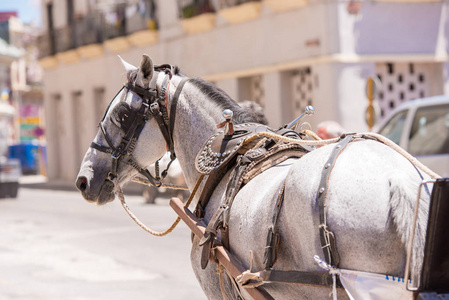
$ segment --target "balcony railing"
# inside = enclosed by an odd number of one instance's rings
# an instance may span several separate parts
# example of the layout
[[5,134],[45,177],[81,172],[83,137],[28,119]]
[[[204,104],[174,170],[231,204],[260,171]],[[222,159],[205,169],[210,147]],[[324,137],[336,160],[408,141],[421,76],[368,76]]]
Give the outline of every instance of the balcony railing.
[[250,2],[261,2],[261,0],[218,0],[218,9],[223,9],[239,5],[244,4]]
[[157,29],[157,23],[154,17],[154,12],[152,13],[143,15],[136,10],[134,14],[124,13],[126,6],[117,7],[117,12],[108,13],[98,10],[92,11],[81,17],[76,18],[72,24],[62,28],[57,28],[51,32],[47,32],[38,39],[39,51],[39,57],[44,57],[77,48],[83,46],[93,44],[102,43],[106,40],[128,35],[135,32],[148,29]]
[[213,5],[212,5],[210,0],[178,0],[179,16],[182,19],[186,19],[198,16],[202,14],[209,13],[214,13],[215,11]]

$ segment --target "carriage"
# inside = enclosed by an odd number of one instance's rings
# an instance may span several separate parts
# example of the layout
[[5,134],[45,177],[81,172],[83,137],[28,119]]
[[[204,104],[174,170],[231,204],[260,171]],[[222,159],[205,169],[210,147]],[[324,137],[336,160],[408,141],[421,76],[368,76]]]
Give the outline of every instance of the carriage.
[[[98,133],[87,152],[79,172],[76,184],[86,200],[103,205],[117,196],[128,211],[121,187],[132,179],[158,186],[165,174],[153,176],[145,167],[155,162],[169,149],[172,161],[177,158],[183,170],[191,195],[185,206],[174,198],[171,205],[194,232],[191,255],[192,266],[203,290],[210,299],[272,299],[327,298],[331,291],[334,298],[367,299],[410,299],[427,292],[426,297],[449,292],[449,245],[444,236],[449,232],[447,227],[449,180],[441,178],[390,141],[379,135],[368,133],[359,134],[349,133],[335,139],[322,141],[311,132],[298,126],[300,118],[276,130],[257,123],[250,111],[241,108],[221,90],[200,79],[189,79],[171,65],[154,66],[149,56],[144,55],[139,69],[123,61],[129,78],[107,109]],[[147,231],[160,236],[170,232],[179,220],[166,231],[161,233],[151,231],[130,213],[131,217]],[[187,207],[193,199],[197,204],[193,214]]]

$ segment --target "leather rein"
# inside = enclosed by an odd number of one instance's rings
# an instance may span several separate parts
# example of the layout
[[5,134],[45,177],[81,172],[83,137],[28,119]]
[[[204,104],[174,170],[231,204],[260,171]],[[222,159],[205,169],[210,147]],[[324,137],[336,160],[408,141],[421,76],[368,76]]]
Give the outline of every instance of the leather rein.
[[[141,174],[146,177],[151,184],[157,187],[161,187],[163,178],[164,179],[171,164],[176,158],[173,140],[173,132],[176,113],[176,108],[179,96],[185,83],[190,79],[183,77],[176,90],[170,108],[171,115],[169,118],[167,107],[168,101],[168,88],[175,69],[172,65],[166,64],[154,67],[154,71],[164,72],[169,76],[164,79],[160,92],[155,88],[146,89],[136,85],[135,82],[127,82],[119,93],[125,88],[127,90],[126,94],[131,91],[142,99],[142,104],[139,110],[131,110],[135,116],[131,121],[128,129],[125,133],[117,147],[113,143],[103,124],[106,117],[106,114],[100,122],[99,126],[108,146],[105,146],[95,142],[91,143],[90,147],[105,153],[111,154],[112,160],[111,170],[108,174],[107,180],[114,181],[118,176],[118,167],[121,161],[127,157],[126,163],[134,168]],[[166,168],[162,173],[162,178],[159,174],[159,159],[156,163],[156,176],[153,176],[148,169],[139,165],[132,154],[140,134],[146,124],[151,118],[155,119],[167,145],[167,150],[170,151],[170,161]],[[122,121],[123,123],[129,115],[124,114]]]

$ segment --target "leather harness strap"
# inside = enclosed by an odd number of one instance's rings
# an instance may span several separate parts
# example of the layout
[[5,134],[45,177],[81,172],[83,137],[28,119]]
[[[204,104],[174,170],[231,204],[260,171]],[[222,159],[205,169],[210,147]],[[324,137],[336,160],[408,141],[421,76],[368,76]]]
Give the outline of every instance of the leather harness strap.
[[[265,271],[266,277],[263,281],[270,282],[290,283],[317,286],[333,286],[333,276],[327,272],[307,271],[299,271],[293,270],[289,271],[275,270],[273,268],[277,260],[278,250],[280,242],[280,236],[277,232],[277,222],[284,198],[285,181],[279,193],[278,200],[276,201],[273,213],[272,221],[269,227],[268,231],[266,248],[264,256]],[[340,288],[342,287],[341,282],[337,279],[336,286]]]
[[267,240],[263,261],[266,270],[271,270],[276,262],[277,260],[278,249],[280,242],[280,236],[277,232],[277,222],[280,212],[284,200],[285,180],[278,194],[278,198],[275,203],[273,211],[273,216],[270,225],[268,229]]
[[326,203],[329,187],[329,179],[338,157],[346,147],[354,138],[354,134],[345,135],[342,140],[336,144],[329,158],[325,164],[322,174],[317,195],[317,200],[319,207],[319,211],[320,223],[319,228],[320,240],[326,262],[332,266],[339,266],[340,258],[336,248],[336,242],[334,234],[329,230],[327,222],[327,214]]
[[175,92],[170,108],[170,114],[168,130],[169,130],[169,134],[172,140],[171,141],[173,145],[173,136],[174,128],[176,113],[176,108],[179,97],[183,88],[185,84],[189,79],[187,78],[183,78],[179,84]]
[[251,161],[245,155],[238,157],[236,167],[232,170],[230,181],[227,186],[224,200],[222,204],[213,216],[208,225],[203,236],[200,241],[200,246],[203,246],[203,250],[201,262],[201,266],[204,270],[208,263],[210,256],[210,250],[219,230],[222,230],[221,242],[225,248],[229,249],[229,240],[227,232],[229,218],[229,214],[233,201],[241,186],[243,179],[243,174]]

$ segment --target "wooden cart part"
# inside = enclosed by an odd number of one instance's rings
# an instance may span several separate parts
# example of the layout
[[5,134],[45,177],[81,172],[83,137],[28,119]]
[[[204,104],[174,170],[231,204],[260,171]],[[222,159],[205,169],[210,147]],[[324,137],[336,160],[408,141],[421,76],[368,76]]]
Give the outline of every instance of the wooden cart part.
[[[170,205],[179,216],[186,224],[190,229],[198,238],[202,238],[206,228],[206,225],[201,221],[196,218],[193,214],[183,203],[179,198],[173,197],[170,201]],[[231,275],[234,279],[238,276],[242,274],[246,269],[235,259],[231,253],[221,246],[219,246],[212,248],[215,252],[215,256],[218,260],[224,267],[229,275]],[[274,299],[270,296],[266,290],[261,287],[257,287],[255,288],[246,288],[245,290],[253,299],[258,300]]]

